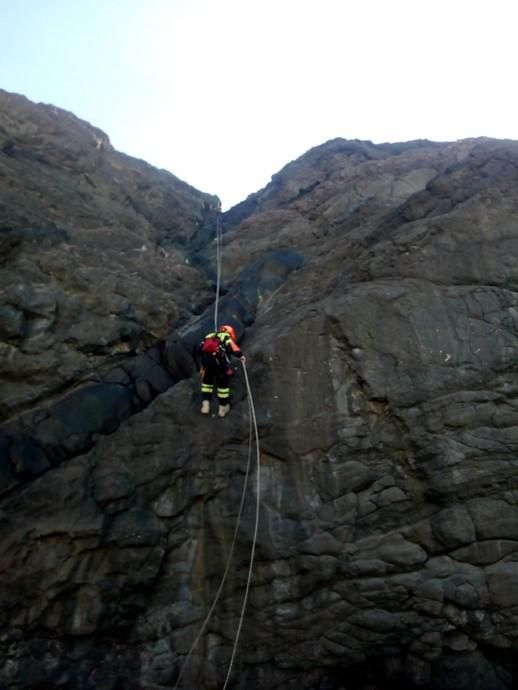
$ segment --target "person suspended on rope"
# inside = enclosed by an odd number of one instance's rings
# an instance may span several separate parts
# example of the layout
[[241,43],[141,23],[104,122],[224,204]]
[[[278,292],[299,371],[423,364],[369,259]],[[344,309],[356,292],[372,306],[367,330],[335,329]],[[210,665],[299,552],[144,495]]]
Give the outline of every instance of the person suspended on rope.
[[200,343],[198,350],[201,363],[200,375],[202,399],[201,414],[209,414],[211,401],[215,385],[218,402],[218,416],[223,417],[230,411],[230,395],[229,378],[233,372],[230,362],[232,356],[239,358],[242,363],[247,361],[236,342],[235,330],[232,326],[225,324],[220,326],[218,330],[207,334]]

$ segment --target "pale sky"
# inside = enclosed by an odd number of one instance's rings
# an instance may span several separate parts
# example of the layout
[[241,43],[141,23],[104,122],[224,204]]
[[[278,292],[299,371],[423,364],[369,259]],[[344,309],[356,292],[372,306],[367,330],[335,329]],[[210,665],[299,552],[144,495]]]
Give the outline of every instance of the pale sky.
[[0,87],[70,111],[106,132],[116,149],[168,170],[200,190],[219,195],[225,210],[266,185],[275,172],[312,147],[335,137],[366,139],[376,143],[423,138],[446,141],[478,136],[518,139],[517,38],[518,0],[0,0]]

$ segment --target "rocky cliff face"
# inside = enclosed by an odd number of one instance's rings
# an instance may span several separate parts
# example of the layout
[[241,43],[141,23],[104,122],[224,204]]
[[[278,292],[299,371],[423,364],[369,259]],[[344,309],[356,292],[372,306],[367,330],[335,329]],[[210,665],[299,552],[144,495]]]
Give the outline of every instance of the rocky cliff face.
[[[518,143],[480,139],[446,144],[419,142],[375,146],[368,142],[334,140],[312,150],[274,176],[270,185],[224,215],[222,319],[233,321],[241,336],[257,414],[261,451],[260,521],[251,589],[230,687],[239,690],[509,690],[517,686],[518,604],[518,396],[516,347],[518,338]],[[248,456],[249,412],[242,372],[233,377],[233,410],[225,419],[201,418],[192,350],[204,330],[212,326],[215,264],[213,235],[218,202],[165,173],[113,151],[105,135],[68,114],[3,92],[0,101],[0,172],[2,392],[0,682],[8,689],[122,690],[171,688],[218,589],[232,542]],[[254,523],[256,476],[249,485],[227,585],[180,684],[185,690],[223,687],[246,585]]]
[[2,371],[7,383],[0,395],[0,410],[4,417],[66,390],[87,376],[97,377],[101,368],[112,365],[116,356],[145,349],[172,327],[204,308],[211,298],[206,276],[190,265],[190,253],[216,210],[219,200],[193,189],[170,174],[114,151],[106,135],[69,113],[50,106],[37,106],[21,97],[0,91],[0,255],[2,260],[0,324]]

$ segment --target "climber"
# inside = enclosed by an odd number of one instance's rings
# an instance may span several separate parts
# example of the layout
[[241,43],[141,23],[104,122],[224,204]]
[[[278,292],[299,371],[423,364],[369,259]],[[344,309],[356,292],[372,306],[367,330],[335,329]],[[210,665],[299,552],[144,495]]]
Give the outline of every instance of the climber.
[[217,388],[217,396],[219,404],[218,411],[218,417],[223,417],[230,411],[230,398],[229,377],[233,372],[230,362],[230,357],[235,356],[244,364],[246,360],[236,342],[234,327],[225,324],[220,326],[217,332],[208,333],[198,347],[201,363],[200,375],[201,381],[202,404],[201,409],[201,414],[210,414],[210,404],[215,384]]

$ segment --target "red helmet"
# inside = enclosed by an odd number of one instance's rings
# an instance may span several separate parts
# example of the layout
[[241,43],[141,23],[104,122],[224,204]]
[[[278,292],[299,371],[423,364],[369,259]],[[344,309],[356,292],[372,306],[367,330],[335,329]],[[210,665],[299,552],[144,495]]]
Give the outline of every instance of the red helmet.
[[226,324],[219,326],[219,331],[228,333],[234,341],[236,340],[235,329],[231,326]]

